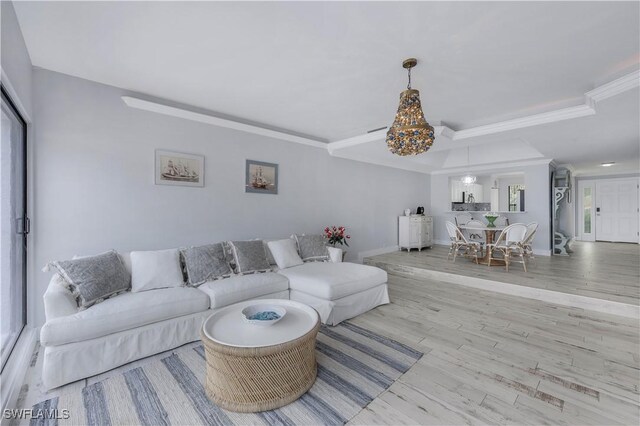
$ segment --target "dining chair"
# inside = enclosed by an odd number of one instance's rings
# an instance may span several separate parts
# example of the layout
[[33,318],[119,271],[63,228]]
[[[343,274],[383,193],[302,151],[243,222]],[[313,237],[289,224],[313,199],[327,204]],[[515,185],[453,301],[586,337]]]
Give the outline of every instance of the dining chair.
[[[523,245],[524,239],[527,232],[527,225],[520,223],[515,223],[504,228],[495,242],[486,246],[489,251],[489,258],[488,265],[491,266],[491,260],[503,260],[505,263],[507,273],[509,270],[509,264],[513,261],[512,256],[519,256],[521,260],[515,261],[523,264],[524,271],[527,272]],[[495,257],[496,252],[502,255],[500,257]]]
[[476,265],[478,262],[478,253],[480,249],[480,244],[476,242],[471,242],[467,240],[459,228],[453,223],[447,220],[446,226],[451,242],[450,250],[447,257],[447,261],[452,255],[454,264],[459,251],[463,250],[462,255],[475,258]]
[[[487,226],[483,222],[473,219],[466,223],[466,230],[468,234],[470,241],[474,242],[478,242],[480,245],[480,250],[482,256],[485,248],[483,248],[486,243],[483,230]],[[479,228],[476,230],[468,228]]]
[[457,226],[461,226],[465,225],[470,221],[474,219],[470,213],[459,213],[461,214],[457,214],[454,218],[456,227]]
[[506,216],[502,215],[499,215],[497,219],[494,222],[496,226],[509,226],[509,220]]
[[524,256],[534,260],[533,248],[532,250],[532,243],[534,239],[538,226],[538,222],[532,222],[526,225],[527,231],[523,240],[522,245],[524,252]]

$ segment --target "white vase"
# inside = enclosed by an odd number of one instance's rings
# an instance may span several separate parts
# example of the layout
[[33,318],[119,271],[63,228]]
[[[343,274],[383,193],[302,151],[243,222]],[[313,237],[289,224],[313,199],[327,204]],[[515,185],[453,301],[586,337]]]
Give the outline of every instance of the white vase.
[[411,212],[411,210],[409,209],[405,209],[404,211],[404,215],[406,216],[410,216]]

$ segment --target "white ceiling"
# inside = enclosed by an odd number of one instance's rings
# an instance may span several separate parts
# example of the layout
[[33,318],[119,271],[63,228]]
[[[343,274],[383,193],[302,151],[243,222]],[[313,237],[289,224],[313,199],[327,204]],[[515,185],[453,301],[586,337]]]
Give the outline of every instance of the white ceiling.
[[[640,68],[640,6],[638,2],[438,2],[426,3],[266,2],[262,3],[186,2],[15,2],[15,9],[34,65],[250,121],[331,142],[359,135],[391,123],[407,78],[400,61],[412,55],[420,61],[413,73],[413,87],[421,90],[424,111],[431,124],[446,124],[450,129],[459,130],[582,104],[585,92]],[[334,153],[340,156],[426,172],[451,167],[462,154],[466,160],[466,145],[484,145],[478,152],[492,152],[499,163],[526,152],[530,159],[545,157],[573,164],[583,173],[604,161],[617,161],[617,171],[638,170],[639,146],[638,89],[632,90],[598,103],[597,115],[452,142],[442,135],[436,141],[439,150],[411,159],[388,156],[383,143],[363,144]]]

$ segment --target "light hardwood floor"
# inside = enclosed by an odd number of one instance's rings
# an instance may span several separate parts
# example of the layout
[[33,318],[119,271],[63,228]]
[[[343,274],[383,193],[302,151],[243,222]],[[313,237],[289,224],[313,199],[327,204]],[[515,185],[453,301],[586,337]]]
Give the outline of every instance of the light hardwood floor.
[[537,256],[527,265],[528,273],[524,272],[521,264],[517,263],[512,264],[508,273],[504,267],[479,265],[467,259],[459,257],[455,263],[447,261],[448,247],[438,246],[420,251],[413,250],[409,253],[399,251],[366,258],[364,262],[387,269],[395,267],[409,271],[413,268],[417,270],[422,269],[451,273],[464,276],[482,278],[501,282],[624,303],[638,306],[640,302],[640,246],[636,244],[575,242],[572,246],[574,252],[570,257],[558,256]]
[[[389,274],[389,289],[392,302],[352,319],[354,323],[412,346],[424,352],[423,358],[351,421],[352,425],[367,424],[599,424],[638,424],[640,413],[640,327],[637,320],[551,304],[433,280],[417,279]],[[25,408],[46,397],[39,389],[40,359],[34,359],[21,400]],[[68,386],[82,387],[113,374],[109,372]]]
[[558,306],[534,300],[504,295],[443,282],[429,282],[390,275],[389,283],[392,304],[378,308],[352,320],[357,324],[421,349],[425,354],[417,364],[352,420],[350,424],[539,424],[639,424],[639,397],[640,367],[638,322],[631,319]]

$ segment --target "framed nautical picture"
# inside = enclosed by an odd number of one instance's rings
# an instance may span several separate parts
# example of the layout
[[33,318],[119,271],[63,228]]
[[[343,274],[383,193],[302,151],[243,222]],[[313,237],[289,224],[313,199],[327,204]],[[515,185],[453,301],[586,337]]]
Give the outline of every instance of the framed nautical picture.
[[278,194],[278,164],[250,160],[246,160],[246,173],[245,192],[249,193]]
[[155,150],[155,157],[156,162],[155,171],[155,183],[158,185],[174,185],[204,187],[204,156],[160,150]]

